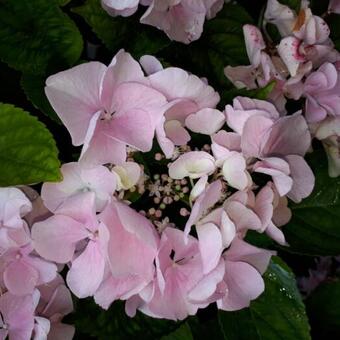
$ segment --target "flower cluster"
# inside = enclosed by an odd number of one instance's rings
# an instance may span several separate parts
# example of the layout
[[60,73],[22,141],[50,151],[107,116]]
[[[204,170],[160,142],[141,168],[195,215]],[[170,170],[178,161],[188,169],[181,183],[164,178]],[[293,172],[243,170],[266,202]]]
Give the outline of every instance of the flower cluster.
[[51,214],[44,206],[38,194],[30,188],[26,187],[21,190],[17,188],[0,188],[0,248],[1,252],[0,263],[1,287],[0,305],[1,321],[1,338],[5,339],[8,335],[10,339],[28,339],[32,336],[38,340],[53,338],[72,339],[75,327],[61,323],[62,317],[73,311],[73,304],[70,292],[66,286],[62,277],[58,272],[63,269],[52,262],[40,257],[36,250],[36,246],[33,239],[31,227],[36,221],[43,220]]
[[[301,8],[298,15],[286,5],[282,5],[276,0],[269,0],[264,16],[264,24],[274,24],[282,37],[278,45],[274,46],[268,34],[264,38],[260,30],[254,26],[246,24],[243,28],[248,56],[251,63],[249,66],[225,67],[225,74],[234,85],[240,88],[245,87],[249,89],[267,86],[270,82],[275,81],[275,87],[269,98],[276,106],[282,115],[286,113],[285,106],[287,98],[297,100],[301,98],[305,99],[305,108],[304,112],[312,137],[322,141],[329,159],[329,174],[333,177],[340,175],[340,146],[339,142],[340,116],[340,54],[335,48],[329,36],[330,30],[323,18],[313,15],[309,6],[309,2],[305,0],[301,1]],[[339,1],[331,1],[329,5],[329,12],[339,13]]]
[[[297,203],[311,194],[314,186],[314,175],[304,158],[311,149],[312,137],[321,140],[328,154],[330,176],[340,175],[340,57],[329,38],[329,30],[324,20],[312,14],[307,1],[302,1],[300,14],[274,0],[269,0],[264,16],[266,23],[275,25],[283,38],[277,47],[266,41],[258,27],[244,25],[246,46],[251,65],[225,68],[225,74],[237,87],[258,88],[276,82],[268,101],[239,96],[221,110],[216,109],[221,97],[205,80],[176,67],[164,67],[154,56],[146,55],[137,60],[123,50],[119,51],[108,66],[98,62],[84,63],[49,77],[46,82],[45,93],[51,105],[69,132],[74,146],[81,146],[79,160],[61,165],[63,180],[57,183],[43,183],[40,196],[29,188],[0,188],[0,252],[2,334],[15,338],[27,339],[33,334],[37,340],[62,334],[63,339],[72,338],[74,331],[72,326],[61,323],[61,318],[73,310],[70,291],[78,298],[93,297],[96,303],[106,310],[116,300],[124,300],[127,315],[134,316],[138,310],[152,317],[181,320],[214,302],[221,310],[232,311],[246,307],[264,291],[264,282],[262,277],[274,252],[256,247],[246,241],[248,231],[264,233],[282,246],[288,246],[281,228],[292,218],[287,199]],[[171,38],[187,42],[199,38],[205,17],[214,16],[224,1],[153,1],[139,2],[150,7],[140,21],[163,28]],[[130,15],[137,10],[139,0],[126,1],[102,0],[104,8],[114,15]],[[285,111],[286,98],[306,100],[303,109],[292,114]],[[330,1],[330,11],[339,12],[339,1]],[[155,167],[144,161],[144,156],[152,157]],[[66,283],[60,274],[63,269]]]
[[182,42],[187,44],[195,40],[199,39],[203,31],[203,25],[206,19],[211,19],[223,8],[224,0],[138,0],[101,0],[103,8],[112,16],[130,16],[136,12],[139,4],[149,7],[140,19],[141,23],[153,26],[164,31],[170,39]]
[[[264,283],[261,275],[267,268],[272,252],[252,246],[244,240],[248,230],[264,232],[282,245],[287,244],[280,227],[289,221],[291,215],[286,196],[297,202],[312,193],[314,177],[303,157],[310,146],[311,138],[306,121],[299,111],[291,116],[282,116],[271,103],[239,96],[221,112],[215,108],[220,99],[216,91],[203,80],[181,69],[173,67],[163,68],[159,61],[151,56],[143,56],[139,63],[124,51],[119,51],[108,67],[98,62],[85,63],[49,77],[46,82],[46,94],[51,104],[69,131],[74,145],[82,145],[79,161],[62,165],[63,182],[45,183],[41,191],[41,199],[49,214],[32,223],[31,234],[35,256],[39,255],[43,264],[51,268],[43,275],[44,283],[53,279],[59,266],[68,265],[66,280],[69,289],[79,298],[93,296],[97,304],[107,309],[116,299],[126,300],[126,313],[132,316],[139,310],[151,316],[176,320],[183,319],[214,302],[222,310],[237,310],[245,307],[264,291]],[[136,155],[152,150],[154,135],[164,155],[155,153],[155,162],[165,162],[165,173],[146,175]],[[129,194],[138,191],[143,200],[151,199],[146,211],[137,212],[129,200]],[[189,146],[192,132],[204,135],[211,140],[211,145]],[[252,177],[256,173],[264,174],[265,185],[260,187]],[[184,228],[177,224],[173,215],[176,210],[186,221]]]

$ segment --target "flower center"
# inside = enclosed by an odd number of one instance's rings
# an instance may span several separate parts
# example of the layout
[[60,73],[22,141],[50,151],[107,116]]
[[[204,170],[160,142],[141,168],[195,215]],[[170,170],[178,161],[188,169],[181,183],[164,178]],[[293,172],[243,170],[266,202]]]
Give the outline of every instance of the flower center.
[[110,121],[115,113],[116,113],[115,111],[111,112],[111,113],[105,109],[104,109],[100,117],[100,120],[105,121]]

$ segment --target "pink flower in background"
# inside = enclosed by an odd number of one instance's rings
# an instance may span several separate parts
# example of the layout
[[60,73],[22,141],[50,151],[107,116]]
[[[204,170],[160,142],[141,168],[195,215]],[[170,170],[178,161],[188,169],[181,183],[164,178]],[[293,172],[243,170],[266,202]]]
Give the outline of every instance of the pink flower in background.
[[330,177],[338,177],[340,174],[340,117],[335,117],[333,118],[329,117],[322,121],[318,126],[315,133],[315,137],[321,141],[325,149],[328,159],[328,172]]
[[329,4],[328,11],[331,12],[335,13],[340,14],[340,1],[338,0],[330,0]]
[[91,62],[83,64],[49,77],[46,82],[46,94],[51,104],[69,131],[74,145],[83,145],[81,160],[96,164],[113,163],[119,164],[126,160],[126,144],[142,151],[150,151],[156,126],[162,118],[166,102],[165,97],[159,92],[150,87],[138,63],[127,53],[121,50],[113,59],[108,67],[98,62]]
[[109,14],[113,16],[117,16],[119,15],[125,17],[129,16],[133,14],[137,11],[140,0],[101,0],[101,3],[103,7],[108,13]]
[[308,76],[304,84],[304,94],[306,97],[306,118],[309,123],[314,123],[322,121],[328,116],[334,117],[335,116],[340,116],[340,68],[330,63],[324,63],[319,69]]
[[107,168],[101,165],[89,168],[85,167],[82,163],[71,162],[62,165],[61,170],[64,179],[60,182],[54,183],[44,183],[41,192],[42,198],[45,205],[50,211],[54,211],[69,198],[82,192],[94,192],[96,200],[96,211],[102,211],[107,203],[110,202],[112,196],[116,189],[116,176]]
[[206,17],[210,19],[215,16],[218,11],[222,9],[223,1],[219,0],[199,0],[195,1],[187,0],[153,0],[149,7],[140,20],[142,23],[154,26],[164,31],[170,39],[182,42],[187,44],[195,40],[199,39],[203,31],[203,25]]

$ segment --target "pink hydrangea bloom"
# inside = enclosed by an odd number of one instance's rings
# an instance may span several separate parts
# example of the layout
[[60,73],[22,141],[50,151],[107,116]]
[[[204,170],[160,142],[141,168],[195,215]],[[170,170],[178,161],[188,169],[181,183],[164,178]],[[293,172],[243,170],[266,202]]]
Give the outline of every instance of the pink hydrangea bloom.
[[199,0],[195,1],[187,0],[153,0],[149,7],[140,20],[143,23],[154,26],[164,31],[170,39],[182,42],[187,44],[199,38],[202,34],[205,17],[211,18],[215,16],[218,11],[223,7],[223,0]]
[[338,0],[330,0],[329,4],[328,11],[331,12],[335,13],[340,14],[340,1]]
[[209,298],[213,296],[216,291],[218,283],[222,280],[224,272],[223,260],[220,260],[216,267],[212,271],[205,275],[203,272],[203,266],[202,259],[197,240],[190,236],[185,243],[182,231],[172,228],[166,228],[162,235],[158,253],[156,260],[156,276],[152,290],[152,298],[146,301],[140,296],[134,297],[128,302],[128,306],[130,314],[134,313],[136,307],[146,314],[154,317],[171,319],[176,320],[182,320],[188,316],[196,314],[198,308],[203,308],[209,304]]
[[304,94],[306,97],[306,107],[305,112],[307,121],[311,123],[319,122],[323,120],[328,116],[334,117],[335,116],[340,116],[340,68],[330,63],[324,63],[319,69],[308,76],[304,84]]
[[254,164],[254,171],[260,172],[271,175],[278,191],[281,196],[288,194],[288,197],[297,202],[310,194],[314,186],[314,177],[312,172],[303,157],[309,148],[311,143],[311,138],[309,130],[305,120],[300,113],[289,116],[281,117],[273,105],[268,102],[246,98],[235,98],[233,105],[226,105],[226,116],[228,125],[241,135],[241,147],[243,155],[248,159],[260,159],[260,161]]
[[108,67],[98,62],[91,62],[79,65],[71,69],[49,77],[46,82],[45,92],[51,104],[69,131],[74,145],[83,145],[81,160],[96,164],[113,163],[122,163],[126,158],[126,144],[139,150],[146,151],[151,150],[155,128],[162,118],[166,102],[165,97],[158,91],[150,87],[139,64],[127,53],[121,50],[113,59]]

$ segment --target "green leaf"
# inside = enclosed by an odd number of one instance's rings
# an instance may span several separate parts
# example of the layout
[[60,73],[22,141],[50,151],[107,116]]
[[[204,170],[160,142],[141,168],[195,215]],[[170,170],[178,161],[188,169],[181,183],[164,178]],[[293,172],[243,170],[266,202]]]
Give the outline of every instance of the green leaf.
[[281,259],[274,257],[264,277],[265,283],[265,292],[256,300],[251,305],[248,309],[235,312],[219,312],[219,320],[226,340],[246,340],[250,339],[255,340],[305,340],[310,339],[309,330],[309,326],[304,305],[296,285],[295,279],[293,274],[287,265]]
[[44,181],[57,181],[61,179],[60,169],[60,164],[57,156],[58,152],[53,137],[43,124],[23,110],[12,105],[0,103],[0,186],[8,186],[37,183]]
[[[151,318],[139,312],[132,318],[127,316],[124,309],[124,303],[116,300],[108,310],[104,310],[94,303],[93,298],[76,300],[76,308],[77,313],[67,321],[76,325],[76,333],[75,340],[91,339],[104,340],[110,339],[129,340],[133,339],[144,340],[153,340],[158,339],[173,332],[182,325],[181,323],[167,320]],[[185,331],[185,328],[180,333]]]
[[48,67],[63,66],[69,66],[74,64],[79,58],[82,52],[83,42],[79,31],[73,21],[65,14],[61,10],[55,0],[32,0],[28,1],[6,0],[0,0],[0,58],[9,65],[17,70],[28,73],[39,74],[44,74]]
[[303,254],[312,255],[338,255],[340,251],[340,177],[336,178],[330,178],[328,174],[328,164],[324,150],[318,150],[307,157],[307,160],[311,167],[315,175],[316,179],[315,188],[311,195],[299,204],[292,204],[291,207],[293,215],[292,219],[289,224],[283,227],[283,231],[290,246],[287,250]]
[[231,103],[236,96],[243,96],[251,98],[254,98],[262,100],[266,100],[269,95],[275,87],[276,83],[275,81],[270,81],[272,82],[268,83],[265,87],[257,89],[250,90],[244,89],[246,88],[240,89],[234,88],[228,91],[224,91],[221,96],[222,102],[223,100],[223,105],[228,104],[226,103]]
[[339,303],[340,299],[340,279],[334,279],[334,281],[326,282],[317,287],[308,298],[306,301],[306,306],[309,318],[310,318],[312,327],[312,334],[318,334],[320,339],[340,339],[340,307]]
[[44,76],[37,76],[29,74],[23,74],[21,81],[21,85],[27,97],[37,109],[38,109],[56,122],[60,124],[61,122],[58,116],[50,104],[46,96],[44,91],[45,81],[46,80]]
[[330,28],[330,37],[334,43],[337,50],[340,50],[340,23],[339,14],[335,14],[333,13],[327,18],[327,22]]
[[161,340],[194,340],[191,330],[188,324],[189,323],[183,323],[178,329],[171,333],[167,335],[162,337]]
[[170,40],[165,35],[165,34],[152,27],[140,24],[139,19],[140,13],[128,18],[124,17],[110,17],[101,6],[100,1],[96,0],[86,0],[83,6],[71,9],[76,13],[83,17],[87,23],[110,51],[116,52],[120,49],[123,48],[132,53],[135,57],[139,57],[145,54],[154,54],[170,44]]
[[64,6],[68,4],[71,0],[58,0],[59,6]]

